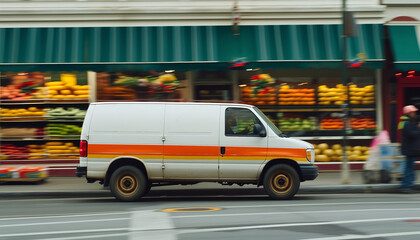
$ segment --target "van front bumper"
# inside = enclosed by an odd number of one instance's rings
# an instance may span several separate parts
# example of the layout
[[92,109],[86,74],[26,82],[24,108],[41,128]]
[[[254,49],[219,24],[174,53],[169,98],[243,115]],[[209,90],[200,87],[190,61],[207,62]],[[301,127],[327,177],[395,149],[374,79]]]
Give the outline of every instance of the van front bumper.
[[319,174],[318,167],[314,165],[300,165],[301,173],[301,181],[314,180],[318,175]]
[[87,167],[83,167],[77,166],[76,171],[76,176],[78,177],[82,177],[87,175]]

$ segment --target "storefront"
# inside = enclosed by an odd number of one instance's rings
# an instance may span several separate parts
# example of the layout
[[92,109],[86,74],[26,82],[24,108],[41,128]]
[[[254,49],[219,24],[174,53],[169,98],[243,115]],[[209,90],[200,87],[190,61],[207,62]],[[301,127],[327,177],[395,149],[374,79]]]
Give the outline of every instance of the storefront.
[[[420,29],[420,23],[415,19],[406,17],[402,19],[405,20],[403,24],[401,23],[401,18],[397,18],[398,21],[392,22],[387,26],[391,43],[391,49],[393,61],[393,68],[392,77],[396,84],[396,90],[393,94],[396,101],[395,105],[396,111],[394,122],[395,126],[402,114],[402,108],[406,105],[414,105],[420,108],[420,39],[419,35]],[[400,132],[395,130],[396,134],[396,138],[399,142],[401,139]]]
[[[0,70],[2,78],[2,89],[8,85],[15,85],[13,92],[20,93],[2,96],[2,121],[2,128],[27,128],[36,125],[38,130],[18,136],[8,135],[8,147],[26,148],[29,155],[14,159],[2,153],[2,164],[9,164],[27,160],[38,163],[48,161],[70,166],[78,162],[73,153],[77,150],[77,129],[81,126],[82,120],[70,118],[84,111],[91,101],[227,101],[248,103],[259,106],[284,133],[320,145],[318,162],[335,162],[339,165],[343,124],[341,104],[348,98],[351,104],[350,141],[351,161],[360,165],[366,160],[367,147],[381,125],[381,79],[380,70],[383,64],[382,25],[376,24],[359,25],[359,37],[348,39],[348,73],[350,85],[346,88],[341,83],[340,25],[279,25],[241,26],[239,37],[233,34],[231,26],[174,26],[152,27],[97,27],[75,28],[20,28],[0,29]],[[22,87],[37,78],[44,80],[37,91],[22,92]],[[67,143],[68,148],[58,150],[56,141]],[[33,120],[32,111],[41,114]],[[270,78],[257,78],[262,74]],[[56,118],[57,107],[60,117]]]

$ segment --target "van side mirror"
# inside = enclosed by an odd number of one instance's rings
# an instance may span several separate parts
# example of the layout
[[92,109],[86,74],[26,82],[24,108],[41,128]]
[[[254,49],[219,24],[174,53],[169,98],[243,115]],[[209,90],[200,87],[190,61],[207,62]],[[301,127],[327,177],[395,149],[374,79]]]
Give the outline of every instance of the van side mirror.
[[261,137],[266,137],[267,134],[265,129],[262,125],[257,123],[258,124],[254,124],[254,134],[259,135]]

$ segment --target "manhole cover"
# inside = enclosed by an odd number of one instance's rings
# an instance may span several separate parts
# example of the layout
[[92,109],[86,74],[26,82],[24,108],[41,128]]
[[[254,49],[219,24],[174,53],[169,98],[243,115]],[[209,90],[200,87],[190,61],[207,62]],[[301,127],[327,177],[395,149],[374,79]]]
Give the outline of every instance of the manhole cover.
[[189,208],[178,208],[164,209],[159,211],[166,212],[205,212],[216,211],[221,210],[221,208],[207,207],[193,207]]

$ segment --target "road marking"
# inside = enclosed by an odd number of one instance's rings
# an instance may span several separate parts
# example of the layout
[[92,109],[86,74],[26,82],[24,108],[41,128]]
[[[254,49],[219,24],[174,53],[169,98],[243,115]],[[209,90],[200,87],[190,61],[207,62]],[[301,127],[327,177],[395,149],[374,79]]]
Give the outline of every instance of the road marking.
[[71,234],[78,233],[86,233],[105,232],[112,232],[123,231],[127,231],[130,229],[126,228],[107,228],[103,229],[99,229],[81,230],[59,231],[43,232],[37,232],[23,233],[5,234],[1,234],[0,236],[0,240],[1,238],[18,237],[32,236],[47,235]]
[[130,218],[115,218],[113,219],[103,219],[85,220],[70,221],[56,222],[48,222],[38,223],[40,222],[32,223],[16,224],[4,225],[0,225],[0,228],[7,227],[15,227],[28,226],[47,225],[61,224],[82,223],[93,222],[112,221],[117,221],[126,220]]
[[415,231],[417,232],[410,232],[390,233],[382,233],[378,234],[362,235],[348,235],[332,237],[320,238],[316,238],[304,239],[307,240],[338,240],[357,239],[362,239],[375,238],[388,237],[405,236],[416,235],[420,235],[420,231]]
[[270,215],[291,214],[300,214],[321,213],[335,213],[356,212],[360,212],[381,211],[420,211],[420,208],[409,208],[407,209],[365,209],[343,210],[336,210],[314,211],[303,211],[283,212],[279,212],[257,213],[248,213],[226,214],[218,214],[198,215],[194,215],[176,216],[172,216],[172,218],[195,218],[206,217],[204,218],[211,217],[218,217],[239,216],[244,216],[253,215],[251,216],[260,215]]
[[409,201],[401,202],[403,201],[400,201],[396,202],[356,202],[336,203],[326,203],[296,204],[283,204],[257,205],[232,206],[222,206],[222,208],[261,208],[270,207],[268,208],[275,207],[292,207],[313,206],[331,206],[338,205],[336,206],[349,205],[358,205],[369,204],[373,205],[380,204],[419,204],[419,201]]
[[130,232],[129,236],[128,237],[129,240],[140,240],[138,239],[145,240],[157,239],[160,240],[177,240],[177,234],[176,230],[157,230],[155,231],[146,231],[134,232]]
[[374,219],[352,220],[331,221],[327,222],[296,223],[278,224],[259,225],[255,226],[228,227],[215,228],[197,229],[190,229],[182,230],[178,231],[178,234],[194,233],[209,232],[233,231],[244,230],[274,228],[291,227],[306,226],[310,226],[331,225],[344,224],[361,223],[374,222],[397,221],[403,221],[408,219],[412,219],[412,217],[408,218],[406,217],[404,218],[394,218]]
[[176,235],[172,221],[169,214],[170,213],[148,210],[143,211],[136,211],[132,212],[131,217],[130,223],[129,227],[130,235],[129,239],[138,239],[139,235],[143,239],[148,239],[171,240],[177,240]]
[[80,214],[74,213],[76,214],[62,215],[50,215],[52,214],[46,215],[48,214],[42,215],[44,214],[38,215],[24,215],[4,216],[0,216],[0,221],[22,220],[35,219],[40,219],[57,218],[61,218],[80,217],[99,216],[110,215],[117,215],[128,214],[131,212],[127,212],[124,211],[120,212],[100,212],[96,213]]
[[155,230],[164,230],[173,229],[173,225],[169,217],[169,214],[163,212],[159,212],[151,210],[147,210],[143,211],[136,211],[132,212],[131,216],[130,225],[130,231],[134,231]]
[[92,235],[84,236],[72,237],[54,238],[50,238],[44,240],[68,240],[85,239],[101,239],[115,237],[121,236],[125,236],[129,234],[130,233],[119,233],[117,234],[96,235]]
[[209,207],[191,207],[187,208],[177,208],[163,209],[158,211],[165,212],[205,212],[216,211],[221,210],[221,208]]

